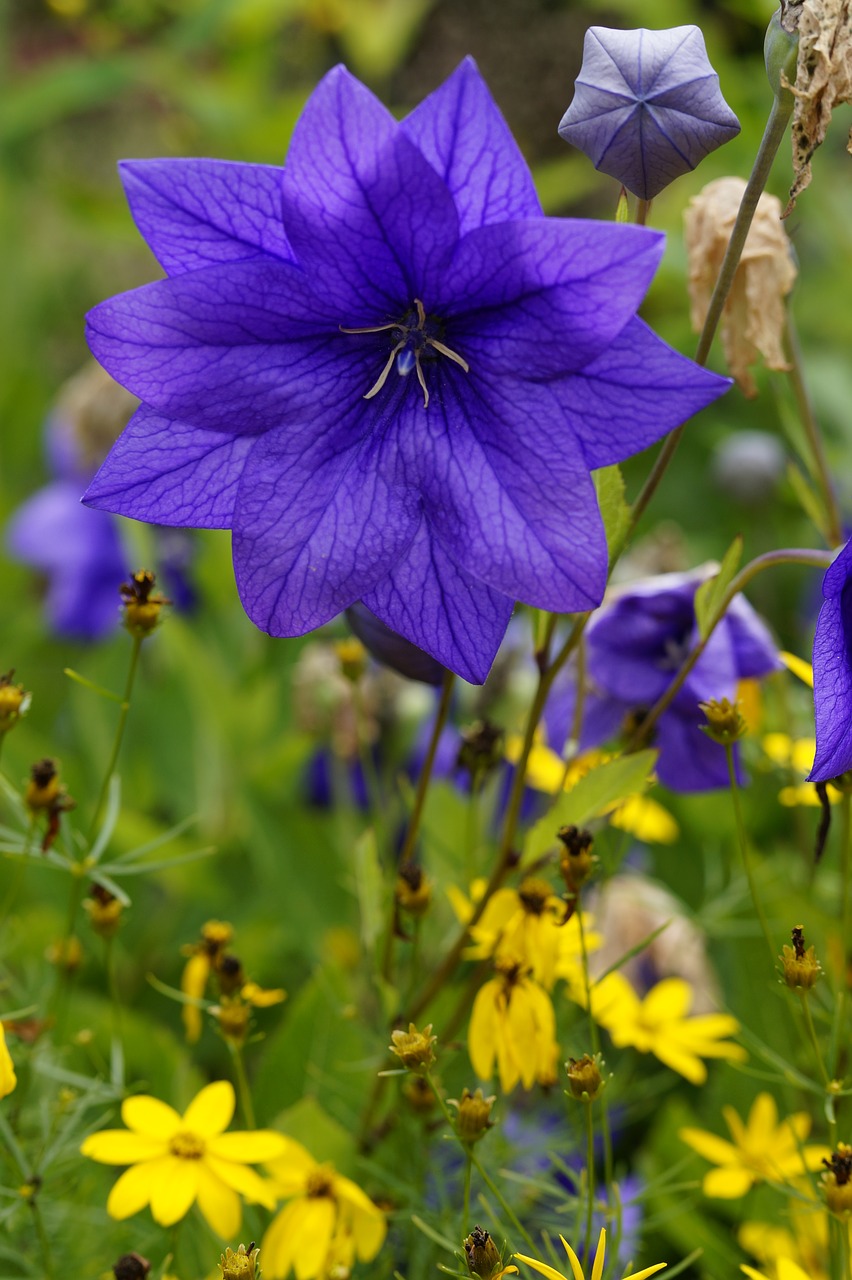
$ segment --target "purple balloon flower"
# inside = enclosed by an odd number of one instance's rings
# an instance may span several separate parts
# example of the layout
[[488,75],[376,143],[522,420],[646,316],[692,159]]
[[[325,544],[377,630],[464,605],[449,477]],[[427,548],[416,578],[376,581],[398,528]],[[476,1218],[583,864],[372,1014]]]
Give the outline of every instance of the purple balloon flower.
[[[702,570],[686,574],[667,574],[633,585],[595,615],[586,632],[589,689],[585,697],[580,745],[584,750],[616,736],[629,718],[641,718],[663,694],[699,638],[694,607],[695,592],[708,573]],[[660,750],[656,770],[662,784],[685,793],[729,785],[725,750],[703,733],[699,701],[735,699],[739,680],[765,676],[780,668],[777,649],[766,627],[743,596],[736,596],[674,700],[657,722],[652,744]],[[548,740],[559,751],[571,730],[577,675],[569,671],[557,685],[546,713]]]
[[740,124],[722,96],[718,77],[708,59],[702,33],[695,25],[662,30],[639,29],[623,31],[594,26],[586,32],[582,67],[575,86],[575,96],[558,129],[563,139],[589,156],[596,168],[618,179],[628,190],[649,201],[679,176],[695,168],[707,154],[740,133]]
[[469,61],[401,123],[341,67],[329,73],[311,96],[295,131],[285,169],[205,160],[141,161],[122,165],[131,211],[169,277],[103,303],[89,317],[89,344],[101,363],[144,402],[87,493],[90,504],[155,523],[232,529],[236,579],[243,605],[256,625],[276,636],[303,635],[360,599],[389,627],[471,681],[484,680],[517,598],[547,610],[574,612],[599,604],[606,580],[607,546],[589,472],[641,450],[721,394],[727,384],[669,349],[635,315],[663,250],[661,237],[645,228],[543,217],[528,169],[473,63]]
[[809,780],[815,782],[829,781],[852,768],[852,580],[852,542],[848,542],[826,573],[823,582],[824,601],[819,614],[815,634],[813,656],[816,751]]

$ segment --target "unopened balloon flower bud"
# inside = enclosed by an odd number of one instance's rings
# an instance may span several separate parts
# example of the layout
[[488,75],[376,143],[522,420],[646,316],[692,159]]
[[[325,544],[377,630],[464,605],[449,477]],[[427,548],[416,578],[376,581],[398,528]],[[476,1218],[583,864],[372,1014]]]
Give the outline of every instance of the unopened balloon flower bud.
[[147,570],[141,570],[131,575],[130,579],[120,587],[124,613],[124,626],[136,639],[143,639],[157,627],[163,607],[171,603],[165,596],[154,592],[155,582],[155,575]]
[[793,990],[810,990],[817,982],[822,972],[822,968],[816,958],[814,945],[806,948],[802,926],[797,926],[792,929],[792,946],[787,944],[783,946],[781,960],[783,982]]
[[448,1104],[457,1108],[456,1130],[460,1140],[469,1147],[479,1141],[493,1125],[490,1115],[497,1095],[485,1097],[481,1088],[477,1088],[473,1094],[465,1087],[460,1100],[451,1099]]
[[113,1266],[112,1270],[116,1280],[146,1280],[151,1270],[151,1263],[135,1251],[121,1256]]
[[826,1169],[821,1176],[821,1188],[827,1206],[830,1212],[839,1218],[848,1219],[852,1214],[852,1146],[840,1142],[829,1159],[822,1159]]
[[400,909],[415,917],[422,916],[428,909],[431,903],[432,895],[431,883],[417,864],[408,862],[399,868],[395,889],[395,900]]
[[90,897],[84,900],[83,906],[88,915],[90,924],[94,932],[106,939],[113,938],[120,925],[124,909],[122,901],[98,883],[94,883],[90,891]]
[[220,1280],[256,1280],[258,1262],[259,1248],[252,1242],[247,1248],[242,1243],[236,1251],[227,1248],[222,1256],[219,1264]]
[[799,2],[794,6],[784,0],[784,5],[775,12],[770,19],[764,41],[764,53],[767,76],[774,95],[777,99],[790,94],[790,84],[795,82],[799,41],[798,34]]
[[432,1023],[425,1027],[423,1032],[418,1031],[414,1023],[410,1023],[408,1032],[398,1029],[392,1031],[390,1048],[407,1069],[420,1073],[428,1071],[435,1061],[435,1055],[432,1047],[438,1037],[431,1035]]
[[579,1059],[570,1058],[566,1064],[566,1071],[571,1096],[579,1100],[590,1103],[598,1097],[604,1088],[604,1082],[599,1067],[598,1056],[585,1055]]
[[0,735],[4,734],[12,729],[29,708],[31,695],[25,691],[23,685],[13,683],[14,669],[0,675]]
[[731,703],[726,697],[719,700],[712,699],[698,704],[706,719],[706,724],[699,726],[706,735],[721,746],[732,745],[747,733],[746,721],[740,712],[738,702]]

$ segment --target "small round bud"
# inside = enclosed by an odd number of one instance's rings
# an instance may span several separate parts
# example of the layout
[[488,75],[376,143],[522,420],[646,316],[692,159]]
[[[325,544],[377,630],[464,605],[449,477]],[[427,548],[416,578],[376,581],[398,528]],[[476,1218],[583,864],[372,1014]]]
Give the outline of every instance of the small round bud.
[[431,1035],[432,1023],[425,1027],[423,1032],[418,1031],[414,1023],[410,1023],[408,1032],[397,1029],[391,1032],[392,1043],[389,1047],[407,1069],[420,1073],[427,1071],[435,1061],[435,1055],[432,1046],[437,1040],[436,1036]]
[[604,1084],[599,1067],[597,1056],[586,1055],[579,1059],[569,1058],[566,1067],[569,1089],[571,1096],[583,1102],[591,1103],[598,1097],[604,1088]]
[[217,955],[215,966],[215,972],[220,992],[227,996],[232,995],[240,990],[247,983],[241,960],[235,955],[231,953]]
[[244,1044],[248,1030],[252,1008],[238,996],[233,998],[224,997],[219,1005],[211,1008],[211,1012],[215,1017],[223,1037],[230,1044],[240,1047]]
[[460,733],[462,740],[457,762],[458,766],[469,773],[472,783],[476,786],[501,763],[503,757],[504,731],[488,721],[478,721],[473,724],[462,728]]
[[432,894],[431,883],[418,865],[409,862],[400,867],[395,888],[395,900],[400,909],[414,916],[423,916],[431,904]]
[[116,1280],[144,1280],[149,1275],[151,1268],[150,1262],[135,1251],[121,1256],[113,1266],[112,1270]]
[[0,674],[0,734],[4,734],[12,729],[29,708],[31,696],[20,684],[13,684],[14,669],[4,674]]
[[764,41],[764,53],[767,76],[775,98],[790,96],[789,86],[796,82],[799,41],[798,22],[801,5],[784,0],[783,5],[770,18]]
[[815,956],[815,946],[805,947],[803,931],[802,926],[797,926],[792,929],[792,946],[785,944],[782,949],[783,953],[780,959],[782,967],[782,975],[784,983],[793,990],[810,990],[817,982],[822,972],[821,967]]
[[465,1087],[460,1100],[451,1099],[448,1104],[457,1108],[456,1130],[460,1140],[467,1145],[471,1146],[481,1139],[494,1123],[490,1118],[493,1105],[496,1100],[496,1095],[485,1098],[480,1087],[473,1094]]
[[232,941],[234,932],[233,927],[230,923],[216,920],[210,920],[203,925],[201,931],[201,939],[204,952],[212,958],[214,957]]
[[465,1239],[463,1245],[468,1266],[470,1273],[484,1280],[492,1280],[502,1269],[502,1258],[489,1232],[477,1225]]
[[405,1082],[402,1091],[404,1097],[414,1112],[425,1115],[431,1112],[437,1104],[437,1098],[429,1083],[421,1076],[413,1076]]
[[822,1159],[826,1169],[821,1176],[821,1188],[829,1211],[836,1216],[847,1219],[852,1215],[852,1146],[845,1143],[840,1143],[829,1159]]
[[367,652],[360,640],[354,637],[350,637],[336,643],[334,647],[339,661],[342,674],[353,683],[357,682],[366,668]]
[[560,871],[566,884],[569,894],[576,896],[578,890],[593,876],[598,859],[593,855],[593,837],[590,831],[571,825],[560,828],[556,834],[563,846],[563,850],[560,859]]
[[90,897],[84,900],[83,906],[88,915],[90,924],[94,932],[105,939],[110,939],[115,935],[120,925],[124,908],[122,902],[100,884],[94,883],[90,891]]
[[59,796],[60,786],[56,760],[44,758],[31,766],[31,775],[25,791],[25,803],[33,814],[51,808]]
[[125,628],[137,639],[145,638],[157,627],[163,606],[171,603],[166,597],[153,593],[155,582],[155,575],[147,570],[140,570],[132,575],[130,579],[119,588],[123,603]]
[[259,1249],[253,1242],[247,1247],[241,1243],[236,1252],[228,1248],[221,1256],[219,1267],[221,1280],[255,1280],[258,1274],[257,1265]]
[[699,703],[699,709],[704,713],[707,723],[700,726],[703,732],[715,742],[723,746],[731,745],[747,733],[747,725],[739,710],[738,702],[732,703],[725,697],[720,700],[711,700]]

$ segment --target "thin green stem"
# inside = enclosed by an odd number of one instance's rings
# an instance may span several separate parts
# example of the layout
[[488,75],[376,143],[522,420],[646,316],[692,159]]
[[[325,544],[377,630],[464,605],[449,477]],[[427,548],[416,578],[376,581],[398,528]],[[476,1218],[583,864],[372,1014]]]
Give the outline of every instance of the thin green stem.
[[109,785],[115,771],[121,747],[130,706],[132,692],[143,636],[133,635],[131,657],[115,735],[109,760],[89,830],[89,841],[94,838],[108,791]]
[[446,671],[443,682],[441,696],[424,763],[419,779],[412,811],[399,861],[402,866],[410,859],[413,853],[419,829],[440,738],[448,717],[455,678],[454,672]]
[[118,1046],[122,1071],[122,1079],[113,1082],[120,1085],[124,1083],[123,1074],[124,1059],[123,1048],[123,1024],[120,994],[118,988],[115,961],[114,937],[107,937],[105,941],[105,954],[104,959],[111,1004],[113,1027],[113,1037]]
[[241,1047],[230,1041],[228,1043],[233,1062],[235,1079],[243,1118],[248,1129],[253,1130],[257,1128],[254,1110]]
[[592,1241],[595,1188],[594,1153],[594,1130],[592,1112],[593,1103],[589,1101],[583,1104],[586,1114],[587,1148],[587,1205],[585,1235],[584,1258],[589,1259]]
[[461,1228],[461,1238],[465,1239],[469,1232],[471,1180],[472,1164],[470,1148],[465,1150],[464,1189],[463,1190],[463,1212]]
[[646,226],[652,203],[652,200],[638,198],[635,211],[635,225]]
[[852,928],[852,796],[844,791],[841,812],[842,818],[840,860],[841,897],[840,902],[840,933],[842,952],[840,978],[835,1002],[834,1021],[832,1034],[831,1072],[836,1075],[839,1065],[840,1054],[844,1044],[844,1031],[850,959],[852,959],[852,940],[849,933]]
[[831,473],[825,452],[824,443],[804,374],[803,358],[793,315],[788,311],[786,328],[787,350],[790,366],[788,374],[806,436],[811,450],[813,466],[821,489],[826,519],[826,531],[829,543],[834,548],[844,543],[843,525],[831,478]]
[[725,747],[734,817],[742,863],[748,882],[754,908],[770,953],[771,965],[774,970],[779,952],[773,942],[769,927],[759,895],[750,856],[746,831],[741,807],[739,788],[736,776],[736,769],[732,745],[728,743]]
[[[593,1055],[600,1054],[600,1041],[598,1027],[593,1015],[588,947],[583,916],[581,895],[578,893],[576,908],[581,951],[581,960],[586,1004],[589,1022],[589,1032]],[[613,1182],[613,1158],[612,1143],[608,1112],[608,1105],[605,1089],[600,1094],[602,1129],[604,1152],[604,1172],[608,1198]]]
[[45,1280],[54,1280],[55,1274],[50,1246],[37,1196],[34,1194],[31,1204],[35,1228],[39,1243],[46,1275]]
[[[695,359],[702,367],[706,362],[738,267],[760,196],[765,188],[774,159],[786,130],[794,102],[792,94],[785,93],[774,99],[761,143],[748,181],[709,305],[697,347]],[[632,508],[630,521],[618,550],[629,540],[656,491],[677,449],[685,428],[685,423],[667,437],[647,478]]]
[[800,1002],[803,1010],[805,1023],[810,1044],[813,1049],[820,1076],[824,1085],[828,1088],[830,1084],[829,1076],[825,1066],[821,1050],[814,1026],[807,993],[803,990],[799,992]]

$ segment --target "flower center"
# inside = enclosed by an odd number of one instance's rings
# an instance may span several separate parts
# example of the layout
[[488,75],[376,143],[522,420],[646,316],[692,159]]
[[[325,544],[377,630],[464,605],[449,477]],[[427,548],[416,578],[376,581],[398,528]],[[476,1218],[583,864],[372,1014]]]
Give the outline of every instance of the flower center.
[[169,1141],[169,1152],[180,1159],[191,1160],[197,1160],[203,1158],[205,1151],[205,1145],[202,1139],[189,1132],[178,1132]]
[[424,408],[428,408],[429,394],[422,363],[434,359],[436,353],[444,356],[460,366],[465,372],[469,372],[469,365],[463,357],[443,343],[443,323],[433,316],[427,316],[423,302],[415,298],[414,304],[400,320],[374,326],[350,327],[340,326],[341,332],[349,334],[363,334],[389,332],[394,342],[382,371],[372,386],[364,395],[365,400],[372,398],[382,389],[395,363],[399,376],[406,376],[414,370],[424,396]]
[[308,1174],[306,1185],[306,1193],[309,1198],[333,1198],[333,1183],[330,1173],[325,1168],[319,1168]]

